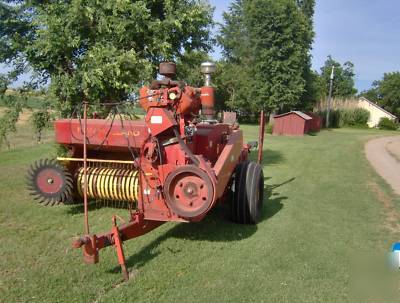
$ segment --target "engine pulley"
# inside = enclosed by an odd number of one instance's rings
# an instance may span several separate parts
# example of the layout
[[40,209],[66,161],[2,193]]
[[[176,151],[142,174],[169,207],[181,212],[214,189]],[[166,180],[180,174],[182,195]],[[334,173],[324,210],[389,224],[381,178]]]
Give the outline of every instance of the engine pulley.
[[164,187],[165,197],[168,205],[175,213],[181,217],[190,219],[198,217],[206,213],[212,205],[214,201],[214,186],[209,176],[204,171],[197,167],[192,165],[187,165],[178,168],[167,176]]

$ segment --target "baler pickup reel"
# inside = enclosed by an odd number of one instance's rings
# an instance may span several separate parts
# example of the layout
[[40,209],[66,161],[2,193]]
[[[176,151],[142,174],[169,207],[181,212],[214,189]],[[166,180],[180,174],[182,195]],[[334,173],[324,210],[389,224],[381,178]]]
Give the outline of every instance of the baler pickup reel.
[[[108,119],[88,119],[87,113],[90,108],[88,103],[83,103],[83,118],[62,119],[55,121],[56,142],[69,150],[68,157],[60,157],[55,161],[42,161],[32,167],[28,175],[30,189],[36,198],[48,204],[67,203],[71,201],[84,201],[84,235],[75,240],[72,247],[82,248],[85,263],[95,263],[99,262],[99,251],[108,246],[115,246],[124,277],[128,279],[123,246],[124,241],[143,235],[166,222],[197,222],[202,220],[217,203],[230,203],[232,221],[243,224],[255,224],[259,221],[262,209],[264,182],[262,167],[257,163],[248,161],[250,149],[255,147],[256,143],[244,144],[243,135],[233,113],[226,113],[222,123],[215,118],[214,105],[214,89],[211,85],[211,75],[215,70],[215,65],[209,62],[203,63],[201,68],[206,84],[200,88],[189,87],[185,82],[175,80],[176,67],[173,62],[160,63],[159,72],[165,79],[153,81],[150,86],[144,86],[140,91],[139,103],[147,113],[143,120]],[[88,205],[89,200],[121,201],[128,204],[129,217],[126,222],[117,216],[113,217],[111,231],[100,234],[90,233]],[[259,149],[262,153],[263,124],[260,135]]]

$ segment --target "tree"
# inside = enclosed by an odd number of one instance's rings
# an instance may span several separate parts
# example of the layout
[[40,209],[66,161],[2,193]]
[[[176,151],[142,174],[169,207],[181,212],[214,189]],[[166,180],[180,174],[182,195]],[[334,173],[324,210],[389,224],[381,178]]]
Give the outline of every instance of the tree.
[[253,60],[253,64],[251,64],[251,71],[254,81],[252,98],[256,103],[258,108],[265,108],[271,110],[278,108],[285,109],[294,107],[298,104],[300,97],[304,94],[306,81],[303,75],[309,61],[310,40],[312,42],[312,32],[309,27],[309,20],[302,12],[294,2],[290,0],[282,0],[278,1],[268,0],[256,0],[250,2],[248,9],[248,23],[251,29],[251,41]]
[[312,19],[314,15],[315,5],[315,0],[296,0],[297,4],[299,7],[308,18],[310,23],[312,24],[313,23]]
[[[313,36],[311,16],[313,12],[314,0],[310,1],[280,0],[255,0],[251,1],[237,0],[230,7],[228,12],[224,14],[224,23],[221,28],[218,40],[223,50],[223,61],[224,71],[221,76],[229,95],[227,103],[229,107],[246,111],[255,112],[261,109],[271,110],[300,107],[307,94],[306,78],[310,73],[310,52]],[[224,86],[221,82],[220,87]]]
[[4,96],[6,92],[7,88],[9,84],[9,81],[7,76],[3,74],[0,74],[0,97]]
[[16,124],[22,111],[22,104],[12,95],[6,95],[5,92],[1,93],[0,91],[0,101],[8,107],[5,111],[0,118],[0,147],[5,143],[9,148],[10,146],[8,139],[8,135],[16,131]]
[[219,34],[217,39],[219,44],[222,46],[222,54],[224,59],[233,63],[242,63],[243,60],[247,60],[251,54],[250,47],[250,32],[251,28],[248,27],[246,23],[246,3],[249,1],[243,0],[235,0],[229,7],[228,12],[223,13],[224,24],[220,28]]
[[230,6],[228,11],[223,14],[224,23],[220,28],[219,34],[217,38],[218,43],[222,46],[222,52],[223,58],[218,64],[217,72],[214,78],[214,83],[216,87],[217,98],[219,102],[224,101],[225,105],[234,110],[240,110],[244,112],[251,112],[253,108],[249,95],[251,89],[250,85],[251,79],[249,67],[251,59],[250,36],[249,29],[246,25],[246,0],[236,0]]
[[150,80],[156,74],[158,63],[164,60],[179,60],[185,52],[195,50],[206,51],[210,50],[210,28],[212,24],[212,10],[206,2],[199,0],[186,0],[170,1],[166,0],[124,1],[73,0],[69,1],[33,1],[9,0],[0,2],[1,29],[0,50],[0,63],[7,63],[13,67],[15,75],[31,69],[36,84],[50,83],[51,90],[60,102],[60,108],[65,116],[70,114],[74,105],[86,100],[92,103],[104,103],[123,100],[139,86],[142,81]]
[[335,97],[345,98],[352,97],[357,93],[357,89],[353,86],[355,86],[354,77],[355,77],[354,68],[354,64],[348,61],[343,64],[343,66],[338,62],[334,60],[330,55],[327,59],[324,65],[321,70],[317,84],[318,88],[318,96],[320,99],[324,99],[328,96],[329,90],[331,72],[333,66],[335,67],[334,72],[334,78],[332,94]]
[[[257,110],[249,96],[252,89],[251,85],[250,72],[247,71],[249,65],[245,65],[224,61],[220,61],[217,65],[217,69],[213,83],[216,88],[217,108],[222,108],[225,106],[233,110],[240,111],[244,114],[254,113],[257,114]],[[253,120],[250,115],[249,120]]]
[[185,53],[177,60],[177,78],[184,81],[190,85],[196,87],[200,87],[204,85],[204,79],[201,73],[200,67],[202,63],[206,61],[210,61],[211,59],[206,52],[200,51],[190,51]]
[[374,81],[371,89],[360,94],[365,97],[369,100],[377,103],[384,108],[398,117],[400,117],[400,72],[392,72],[390,73],[385,73],[382,80]]
[[375,102],[373,103],[378,103],[379,99],[379,94],[377,86],[378,86],[378,81],[374,81],[371,88],[367,90],[362,91],[359,95],[359,97],[364,97],[370,101]]
[[[297,105],[297,109],[311,110],[317,100],[317,92],[315,84],[317,77],[316,73],[312,69],[311,59],[311,55],[309,51],[303,71],[303,77],[305,80],[305,89]],[[313,20],[315,5],[315,0],[297,0],[297,4],[298,6],[306,17],[308,22],[308,30],[309,34],[307,38],[306,37],[304,42],[307,47],[311,52],[314,37],[313,24]]]
[[51,116],[50,112],[46,109],[40,109],[42,110],[35,111],[32,113],[31,120],[35,130],[37,141],[39,143],[41,142],[42,138],[42,134],[43,130],[50,127],[51,123]]
[[379,104],[399,117],[400,117],[400,72],[395,72],[391,73],[385,73],[383,79],[377,83],[378,92],[379,98]]

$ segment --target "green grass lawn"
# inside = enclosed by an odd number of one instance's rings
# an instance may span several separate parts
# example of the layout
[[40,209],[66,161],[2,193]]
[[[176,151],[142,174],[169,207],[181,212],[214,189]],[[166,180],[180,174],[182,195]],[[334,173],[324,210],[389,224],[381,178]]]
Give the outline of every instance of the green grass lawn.
[[[27,167],[34,160],[55,154],[55,147],[50,143],[0,152],[0,222],[2,231],[0,237],[0,302],[345,302],[350,300],[351,257],[362,251],[383,253],[389,250],[392,243],[400,239],[393,217],[397,213],[400,199],[392,194],[390,189],[374,172],[364,157],[363,146],[366,140],[375,136],[394,134],[371,130],[339,129],[301,138],[266,136],[265,143],[264,174],[267,191],[262,222],[256,226],[243,226],[230,223],[223,208],[217,209],[202,222],[195,224],[168,223],[142,237],[126,242],[125,249],[129,267],[136,277],[126,283],[121,283],[121,276],[114,250],[110,248],[101,251],[99,264],[95,266],[83,264],[80,250],[71,249],[72,238],[83,231],[83,216],[81,206],[60,206],[47,208],[36,205],[25,191],[24,178]],[[110,229],[112,213],[125,214],[122,210],[104,207],[91,210],[90,217],[92,231],[98,232]],[[248,140],[257,139],[257,126],[243,126]]]

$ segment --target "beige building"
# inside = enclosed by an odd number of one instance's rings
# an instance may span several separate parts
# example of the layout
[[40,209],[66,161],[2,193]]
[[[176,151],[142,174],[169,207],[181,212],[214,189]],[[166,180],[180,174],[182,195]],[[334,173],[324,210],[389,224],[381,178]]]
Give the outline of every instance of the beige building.
[[368,122],[368,126],[371,127],[377,127],[381,118],[386,117],[392,120],[396,120],[397,118],[396,116],[387,111],[376,104],[363,97],[361,97],[358,101],[358,107],[361,108],[368,110],[370,113],[370,117]]

